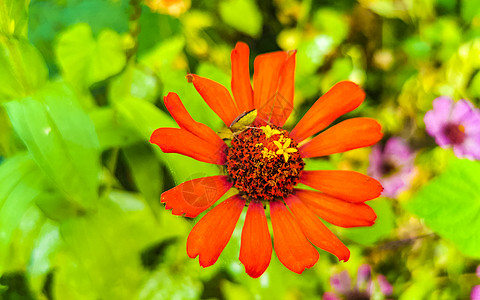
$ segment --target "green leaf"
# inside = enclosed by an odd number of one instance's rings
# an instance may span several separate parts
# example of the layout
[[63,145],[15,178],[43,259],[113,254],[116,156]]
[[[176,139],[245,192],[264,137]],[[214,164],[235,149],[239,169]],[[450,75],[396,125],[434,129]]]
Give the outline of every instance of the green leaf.
[[0,101],[13,99],[26,96],[32,93],[40,87],[46,82],[48,76],[48,72],[42,57],[39,53],[27,40],[23,39],[7,38],[4,36],[0,35]]
[[[176,122],[165,113],[149,102],[140,99],[130,98],[116,104],[119,111],[141,135],[145,142],[149,141],[151,135],[155,129],[162,127],[177,127]],[[158,158],[166,165],[171,172],[174,179],[177,184],[196,178],[218,174],[219,172],[217,167],[213,165],[203,163],[182,155],[174,153],[163,153],[157,145],[152,145]]]
[[43,187],[45,184],[45,178],[34,162],[28,154],[22,153],[6,160],[0,167],[0,274],[4,273],[5,267],[8,263],[10,250],[10,246],[14,232],[18,227],[26,211],[33,205],[35,200],[43,191]]
[[[141,251],[159,241],[184,233],[186,226],[185,221],[178,217],[171,223],[171,229],[160,233],[158,228],[170,228],[166,223],[158,224],[142,199],[133,194],[121,191],[113,191],[108,199],[102,199],[98,207],[98,211],[79,218],[68,219],[60,224],[60,233],[65,242],[66,251],[63,257],[59,256],[56,261],[55,285],[54,289],[55,299],[138,299],[139,288],[147,278],[148,274],[141,264],[140,255]],[[164,222],[171,222],[173,218],[167,218]]]
[[374,226],[366,227],[351,228],[342,230],[343,236],[348,238],[355,242],[366,246],[371,245],[383,238],[388,237],[395,225],[395,216],[392,209],[390,200],[384,198],[380,198],[365,203],[373,208],[377,216]]
[[254,0],[224,0],[219,5],[220,15],[223,21],[227,24],[231,26],[235,29],[254,37],[259,35],[261,32],[263,24],[263,20],[262,15]]
[[157,78],[151,71],[146,68],[141,68],[137,65],[135,65],[133,60],[122,73],[122,74],[110,82],[108,95],[111,103],[119,100],[126,96],[131,96],[153,102],[157,99],[158,93],[158,85],[159,83]]
[[326,34],[332,38],[336,44],[338,44],[343,41],[346,37],[348,33],[348,22],[346,22],[345,17],[340,14],[335,10],[331,9],[320,9],[315,12],[313,19],[313,24],[321,33]]
[[478,233],[480,230],[480,198],[480,162],[457,159],[452,161],[443,174],[440,175],[422,188],[410,201],[405,204],[405,208],[424,220],[428,227],[444,238],[453,242],[458,248],[462,252],[467,255],[478,258],[480,257],[480,239]]
[[43,291],[47,274],[52,270],[55,256],[59,250],[61,243],[59,228],[57,224],[48,220],[39,228],[39,232],[35,240],[35,244],[30,256],[30,260],[27,266],[27,273],[30,285],[33,291],[40,295]]
[[130,168],[135,183],[139,191],[143,194],[154,213],[162,208],[159,201],[161,192],[163,189],[164,184],[163,181],[163,173],[152,149],[146,143],[142,143],[123,148],[123,153]]
[[2,0],[0,3],[0,33],[9,36],[26,36],[27,32],[28,19],[28,15],[27,11],[30,0]]
[[134,144],[140,140],[141,138],[134,127],[115,109],[110,107],[102,107],[91,111],[89,115],[93,122],[97,133],[100,144],[100,149],[103,150],[113,147],[122,147]]
[[67,196],[78,203],[90,208],[95,202],[97,195],[99,167],[99,143],[92,121],[84,111],[78,106],[75,96],[69,88],[60,82],[49,85],[31,97],[9,102],[5,105],[14,129],[27,147],[32,156],[39,166]]
[[81,23],[71,27],[59,35],[55,51],[59,65],[65,78],[73,84],[82,88],[90,86],[95,83],[103,80],[121,71],[125,65],[126,61],[126,57],[122,41],[120,35],[114,31],[107,29],[100,32],[96,40],[94,39],[91,29],[88,24]]

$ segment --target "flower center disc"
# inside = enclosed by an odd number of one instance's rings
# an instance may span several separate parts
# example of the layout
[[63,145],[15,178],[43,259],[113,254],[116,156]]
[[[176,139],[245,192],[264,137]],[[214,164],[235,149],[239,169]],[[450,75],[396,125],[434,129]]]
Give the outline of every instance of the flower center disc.
[[250,128],[233,137],[227,155],[227,171],[235,187],[239,190],[240,194],[251,200],[270,201],[286,197],[292,193],[294,187],[298,182],[300,174],[304,167],[304,163],[297,149],[297,145],[293,140],[288,137],[288,132],[278,127],[268,125],[257,128]]
[[448,138],[450,140],[451,144],[462,144],[465,139],[465,134],[464,127],[461,125],[454,124],[452,123],[448,123],[444,128],[444,133]]

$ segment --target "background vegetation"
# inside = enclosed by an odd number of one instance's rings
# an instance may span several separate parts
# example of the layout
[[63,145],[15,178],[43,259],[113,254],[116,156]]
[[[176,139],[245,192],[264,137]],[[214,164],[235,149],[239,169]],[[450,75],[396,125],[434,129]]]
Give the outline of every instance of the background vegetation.
[[[117,0],[0,0],[0,279],[2,299],[313,299],[332,289],[329,277],[346,269],[354,277],[360,264],[371,264],[374,277],[382,273],[393,286],[393,299],[468,299],[473,286],[480,283],[474,272],[480,259],[480,163],[456,158],[451,150],[440,149],[426,133],[423,118],[437,96],[446,95],[454,99],[467,98],[478,106],[480,99],[480,1],[468,0],[386,0],[304,1],[288,0],[258,1],[250,0],[180,1],[180,7],[162,6],[163,1]],[[238,260],[240,225],[216,265],[204,270],[184,252],[187,235],[194,223],[188,219],[172,216],[159,202],[160,193],[186,180],[218,172],[217,168],[176,154],[165,154],[147,142],[155,128],[176,126],[166,111],[161,98],[171,91],[178,93],[193,117],[219,131],[222,121],[209,110],[185,76],[189,71],[230,86],[230,52],[237,41],[245,41],[251,47],[251,57],[270,51],[297,49],[295,112],[286,127],[293,126],[317,98],[338,81],[348,79],[359,83],[367,92],[367,101],[349,116],[372,116],[382,123],[386,137],[398,136],[406,140],[416,155],[415,176],[406,190],[394,199],[383,197],[369,202],[378,214],[377,224],[367,229],[333,229],[353,252],[349,262],[339,264],[333,256],[323,252],[316,266],[299,275],[286,270],[273,255],[271,266],[259,280],[247,276]],[[348,169],[367,172],[370,148],[308,162],[315,169]],[[377,291],[373,297],[379,300],[384,296]]]

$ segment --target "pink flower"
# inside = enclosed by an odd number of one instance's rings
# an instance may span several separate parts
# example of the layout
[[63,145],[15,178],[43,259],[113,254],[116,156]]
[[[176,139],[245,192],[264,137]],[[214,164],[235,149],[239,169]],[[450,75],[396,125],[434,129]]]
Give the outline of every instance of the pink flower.
[[360,266],[357,272],[357,279],[354,287],[352,285],[352,281],[350,276],[346,270],[330,277],[330,283],[334,290],[334,292],[326,292],[323,296],[323,300],[357,299],[371,299],[374,292],[374,285],[376,280],[381,294],[387,296],[392,294],[393,290],[392,286],[383,275],[377,275],[375,282],[372,280],[371,269],[370,265],[365,264]]
[[370,164],[367,173],[374,178],[380,181],[384,188],[383,195],[387,197],[394,198],[409,187],[411,181],[415,175],[415,171],[414,164],[415,154],[403,139],[397,137],[393,137],[388,140],[383,148],[379,145],[375,145],[372,149],[369,160]]
[[429,111],[425,114],[424,120],[428,134],[435,138],[436,143],[443,148],[452,148],[456,156],[460,158],[476,159],[480,159],[480,111],[476,108],[467,100],[462,99],[455,103],[451,98],[442,96],[434,100],[433,105],[433,109]]

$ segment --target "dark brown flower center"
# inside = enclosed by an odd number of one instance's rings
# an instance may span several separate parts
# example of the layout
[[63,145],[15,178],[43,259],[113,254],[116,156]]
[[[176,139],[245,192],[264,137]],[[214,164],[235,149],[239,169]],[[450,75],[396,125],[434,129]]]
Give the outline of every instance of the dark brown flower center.
[[382,175],[382,176],[387,177],[394,174],[397,170],[397,166],[394,163],[394,162],[388,160],[384,160],[386,161],[383,161],[380,167],[380,168]]
[[465,130],[463,126],[458,124],[450,123],[448,123],[443,129],[445,134],[448,138],[450,142],[450,143],[454,145],[463,143],[465,139]]
[[235,187],[239,190],[240,194],[251,200],[271,201],[277,199],[286,197],[292,193],[294,187],[298,182],[300,174],[304,167],[304,163],[300,155],[297,150],[297,144],[288,135],[287,131],[275,126],[268,125],[256,128],[250,128],[240,133],[233,138],[227,154],[227,171]]

